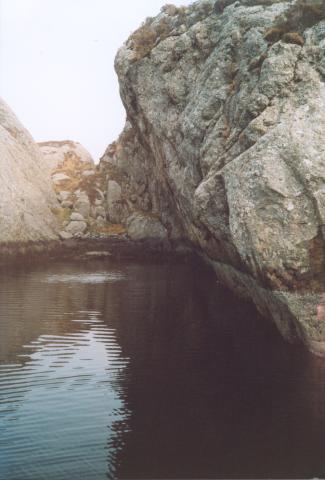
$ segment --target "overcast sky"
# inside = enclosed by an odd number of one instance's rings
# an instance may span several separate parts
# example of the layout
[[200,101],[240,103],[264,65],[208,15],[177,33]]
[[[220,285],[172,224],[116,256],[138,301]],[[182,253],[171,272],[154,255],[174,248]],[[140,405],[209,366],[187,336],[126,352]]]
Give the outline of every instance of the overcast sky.
[[[115,53],[132,31],[136,29],[147,16],[154,16],[167,1],[161,0],[0,0],[0,95],[11,107],[22,122],[37,141],[72,139],[80,142],[91,152],[96,162],[109,143],[116,139],[123,127],[125,114],[118,92],[118,85],[113,66]],[[171,2],[177,5],[188,4],[190,0],[176,1]]]

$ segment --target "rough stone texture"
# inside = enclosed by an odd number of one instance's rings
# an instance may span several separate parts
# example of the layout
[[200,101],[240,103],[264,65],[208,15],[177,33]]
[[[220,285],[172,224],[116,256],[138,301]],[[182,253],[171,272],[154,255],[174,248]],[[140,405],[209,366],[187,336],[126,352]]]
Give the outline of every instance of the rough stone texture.
[[[63,240],[70,239],[72,230],[74,235],[82,236],[90,233],[95,234],[104,234],[108,228],[106,224],[106,218],[104,186],[103,178],[88,151],[78,143],[68,140],[63,141],[52,141],[40,143],[39,145],[44,157],[44,166],[48,167],[60,206],[56,213],[61,222],[61,229],[60,238]],[[75,224],[69,224],[69,219],[77,221],[82,221],[82,228],[78,228]],[[103,217],[103,221],[97,223],[97,217]],[[68,232],[68,236],[61,233]]]
[[76,194],[76,200],[73,207],[75,211],[82,215],[84,218],[88,218],[90,216],[91,208],[91,202],[89,196],[85,191],[81,191],[81,192],[77,191]]
[[83,163],[85,167],[84,172],[90,172],[94,169],[90,168],[88,171],[87,168],[89,166],[93,167],[94,163],[92,158],[90,154],[80,143],[69,140],[65,140],[61,141],[54,141],[42,142],[38,144],[41,150],[44,157],[45,163],[48,167],[51,172],[56,169],[69,159],[76,160],[81,163]]
[[84,221],[84,219],[83,215],[79,214],[80,213],[73,212],[70,217],[71,220],[74,221]]
[[[164,178],[157,175],[155,168],[151,162],[151,158],[143,148],[139,140],[134,127],[127,121],[125,128],[118,141],[109,146],[101,160],[99,168],[102,176],[107,180],[107,202],[106,207],[108,219],[115,223],[129,224],[129,218],[140,212],[143,218],[162,220],[161,227],[168,230],[169,239],[182,237],[183,228],[174,212],[176,208],[173,197],[165,194],[169,188]],[[153,238],[154,231],[149,237]]]
[[59,234],[61,240],[68,240],[72,238],[73,238],[73,234],[63,230],[64,231],[60,231]]
[[68,224],[66,228],[66,232],[70,233],[74,236],[76,236],[82,234],[86,231],[87,227],[87,223],[83,221],[75,220],[73,220]]
[[163,240],[167,238],[167,232],[166,228],[162,225],[159,219],[145,215],[137,214],[133,214],[128,218],[127,223],[127,229],[129,237],[133,240],[141,240],[151,238]]
[[219,277],[231,287],[252,298],[261,311],[274,319],[284,336],[290,339],[301,338],[314,351],[325,351],[325,317],[321,315],[325,288],[325,82],[325,3],[321,0],[272,1],[268,0],[203,0],[187,8],[165,7],[156,18],[147,20],[127,41],[119,51],[116,60],[121,94],[127,113],[126,127],[118,141],[107,149],[99,167],[108,180],[120,186],[119,194],[109,206],[109,213],[114,219],[128,225],[133,214],[159,218],[171,238],[186,238],[212,263]]
[[0,99],[0,244],[9,243],[14,244],[47,240],[53,240],[57,238],[58,225],[52,210],[56,208],[57,204],[49,175],[47,171],[42,170],[42,155],[37,145],[6,104]]
[[53,183],[58,184],[62,183],[60,182],[70,181],[71,179],[70,177],[62,173],[56,173],[51,176]]

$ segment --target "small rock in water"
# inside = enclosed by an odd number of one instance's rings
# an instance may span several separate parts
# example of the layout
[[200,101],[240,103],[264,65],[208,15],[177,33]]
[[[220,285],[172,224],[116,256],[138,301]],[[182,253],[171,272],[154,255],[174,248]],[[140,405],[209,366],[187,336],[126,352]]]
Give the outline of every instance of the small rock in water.
[[85,253],[85,256],[94,258],[99,257],[97,258],[103,257],[107,257],[112,255],[112,253],[108,251],[90,251]]
[[67,240],[72,238],[74,236],[69,232],[65,231],[61,231],[60,233],[59,231],[59,236],[61,240]]

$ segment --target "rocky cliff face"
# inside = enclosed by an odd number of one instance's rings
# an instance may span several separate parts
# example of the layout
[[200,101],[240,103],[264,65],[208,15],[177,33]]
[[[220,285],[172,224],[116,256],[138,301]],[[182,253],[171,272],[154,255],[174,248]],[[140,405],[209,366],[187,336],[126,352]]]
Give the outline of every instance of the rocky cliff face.
[[6,104],[0,99],[0,230],[1,254],[5,254],[7,246],[10,251],[10,244],[25,244],[31,242],[45,241],[57,239],[57,221],[52,209],[57,206],[49,174],[42,167],[42,154],[30,135],[20,123]]
[[127,125],[118,142],[109,147],[101,162],[101,169],[107,177],[108,217],[115,222],[123,222],[133,238],[152,237],[188,240],[213,266],[219,278],[232,288],[252,298],[260,310],[275,321],[283,335],[289,339],[302,339],[313,351],[324,351],[325,331],[324,301],[325,277],[325,8],[323,0],[272,1],[268,0],[202,0],[187,8],[167,5],[156,18],[149,18],[127,41],[119,51],[116,60],[121,96],[127,112]]

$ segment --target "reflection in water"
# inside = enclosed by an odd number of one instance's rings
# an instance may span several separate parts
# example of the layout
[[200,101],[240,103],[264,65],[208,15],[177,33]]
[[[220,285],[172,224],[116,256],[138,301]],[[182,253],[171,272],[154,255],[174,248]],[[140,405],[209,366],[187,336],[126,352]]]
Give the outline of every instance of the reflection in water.
[[46,276],[45,282],[50,283],[61,283],[74,284],[74,285],[79,283],[84,284],[93,284],[113,282],[124,278],[123,274],[119,272],[97,272],[99,273],[71,274],[54,274]]
[[251,306],[233,299],[230,293],[216,285],[215,278],[195,265],[115,264],[110,260],[105,262],[93,260],[83,264],[58,264],[36,268],[32,271],[7,271],[0,275],[0,480],[103,480],[109,478],[266,478],[325,477],[325,362],[284,343],[271,325],[259,317]]
[[[102,313],[92,309],[92,298],[86,291],[78,292],[78,284],[90,285],[124,279],[120,273],[86,273],[45,275],[36,272],[30,275],[21,274],[27,290],[31,294],[26,304],[19,299],[20,287],[15,297],[13,290],[5,303],[6,316],[1,315],[1,331],[9,334],[7,338],[2,336],[3,342],[16,338],[11,344],[1,351],[2,363],[0,367],[0,479],[17,480],[103,478],[114,477],[115,457],[123,443],[117,428],[127,420],[128,412],[118,389],[118,382],[128,362],[127,358],[123,357],[114,332],[102,320]],[[53,293],[42,287],[50,282],[56,290],[55,298],[59,292],[60,303],[50,302]],[[15,363],[11,363],[10,347],[17,347],[17,336],[21,344],[21,350],[15,352]],[[38,329],[42,333],[25,345],[24,334],[28,336]],[[72,308],[79,299],[81,310]],[[69,289],[60,287],[60,283],[69,283]],[[20,276],[12,283],[20,285]],[[28,332],[28,326],[35,326]],[[41,311],[43,316],[37,318]]]

